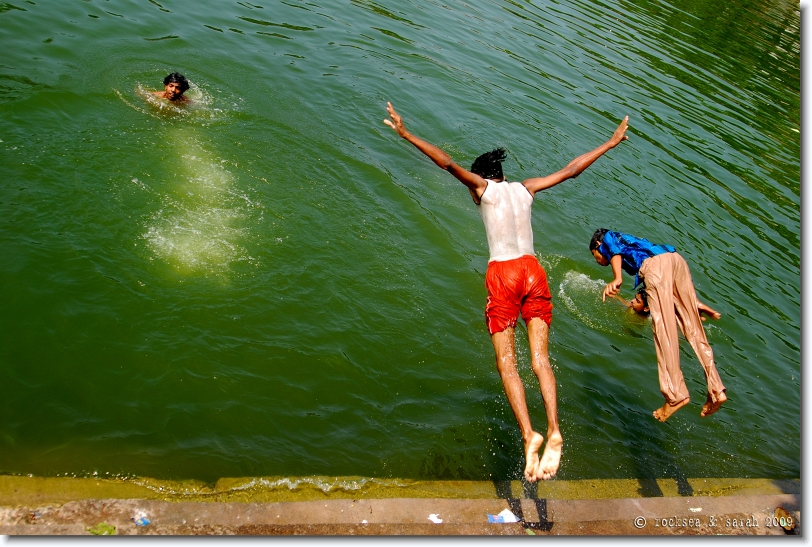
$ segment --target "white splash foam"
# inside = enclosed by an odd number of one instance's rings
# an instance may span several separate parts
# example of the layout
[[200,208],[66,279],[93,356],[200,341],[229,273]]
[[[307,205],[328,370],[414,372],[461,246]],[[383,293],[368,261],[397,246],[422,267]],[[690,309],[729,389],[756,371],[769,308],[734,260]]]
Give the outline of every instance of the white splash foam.
[[254,479],[247,484],[239,487],[234,488],[234,490],[243,490],[253,488],[258,486],[264,488],[274,488],[285,487],[292,491],[306,485],[311,485],[326,493],[335,490],[356,491],[361,489],[368,484],[380,484],[386,486],[396,486],[401,487],[406,485],[393,480],[383,480],[371,478],[336,478],[331,480],[326,478],[318,477],[310,477],[290,478],[284,477],[279,479],[271,480],[263,478]]
[[[264,490],[285,489],[292,491],[308,486],[312,486],[325,493],[337,490],[350,491],[358,491],[369,485],[380,485],[386,487],[407,487],[405,483],[392,479],[381,479],[361,477],[341,477],[331,478],[323,477],[267,478],[252,478],[245,483],[215,492],[219,494],[230,492],[239,492],[259,489]],[[194,496],[204,494],[209,495],[216,493],[207,488],[201,488],[193,486],[186,486],[179,488],[169,483],[156,483],[149,479],[143,480],[136,478],[129,478],[131,482],[165,495]]]
[[140,83],[136,83],[135,94],[141,100],[131,100],[122,92],[114,88],[112,89],[122,101],[130,107],[137,111],[159,119],[181,117],[194,121],[208,122],[222,117],[227,112],[215,107],[215,99],[209,92],[190,81],[190,87],[184,94],[191,101],[187,103],[175,103],[162,99],[152,93],[160,89],[152,89]]
[[189,127],[178,128],[167,128],[169,141],[177,143],[179,158],[178,179],[169,183],[170,191],[161,196],[162,207],[150,217],[143,237],[156,257],[172,265],[181,273],[225,273],[231,264],[237,261],[252,260],[247,251],[239,242],[245,238],[245,229],[240,226],[248,215],[252,201],[235,190],[235,177],[198,142]]
[[594,280],[582,273],[572,271],[568,271],[560,284],[558,293],[559,301],[563,303],[568,310],[589,326],[596,329],[598,326],[584,310],[574,301],[573,296],[577,296],[580,301],[585,294],[597,293],[603,285],[602,281],[598,280]]

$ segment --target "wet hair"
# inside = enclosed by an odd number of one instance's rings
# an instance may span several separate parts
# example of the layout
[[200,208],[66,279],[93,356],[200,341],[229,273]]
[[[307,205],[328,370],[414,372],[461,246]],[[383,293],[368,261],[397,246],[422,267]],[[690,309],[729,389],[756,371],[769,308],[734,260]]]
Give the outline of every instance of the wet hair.
[[470,171],[475,174],[487,179],[500,180],[504,177],[501,164],[506,158],[506,153],[505,149],[500,147],[485,153],[476,158],[471,167]]
[[643,303],[646,308],[648,307],[648,301],[647,296],[646,287],[644,283],[641,283],[637,290],[637,294],[639,294]]
[[601,228],[595,231],[591,239],[589,246],[590,251],[597,250],[602,243],[604,235],[610,230]]
[[177,72],[173,72],[165,77],[163,81],[165,87],[167,85],[171,82],[180,84],[181,93],[182,93],[189,89],[190,86],[187,79],[184,76]]

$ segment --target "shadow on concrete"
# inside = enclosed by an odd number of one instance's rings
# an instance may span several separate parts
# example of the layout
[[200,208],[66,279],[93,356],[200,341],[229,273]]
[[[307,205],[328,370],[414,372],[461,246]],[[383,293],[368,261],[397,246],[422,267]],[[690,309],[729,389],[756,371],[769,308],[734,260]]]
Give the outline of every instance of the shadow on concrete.
[[537,492],[537,485],[523,481],[523,494],[524,498],[530,499],[535,505],[539,518],[538,522],[531,522],[526,520],[520,498],[514,498],[513,495],[510,481],[493,481],[497,496],[503,499],[507,502],[511,512],[519,518],[521,527],[525,529],[538,530],[547,532],[552,529],[553,523],[548,520],[547,499],[538,499]]
[[800,481],[789,479],[778,479],[771,481],[781,492],[789,494],[801,494],[801,486]]

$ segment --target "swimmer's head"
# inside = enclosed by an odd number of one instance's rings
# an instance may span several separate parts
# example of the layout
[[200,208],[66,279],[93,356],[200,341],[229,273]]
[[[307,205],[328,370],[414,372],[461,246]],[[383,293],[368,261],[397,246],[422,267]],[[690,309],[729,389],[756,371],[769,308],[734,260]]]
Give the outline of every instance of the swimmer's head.
[[180,93],[182,93],[189,89],[190,86],[187,79],[180,73],[174,72],[165,77],[163,81],[165,87],[170,83],[175,83],[179,85]]
[[649,315],[649,310],[645,285],[641,285],[638,289],[634,299],[630,303],[630,307],[637,313],[641,315]]
[[164,96],[167,100],[182,102],[188,100],[183,95],[184,92],[189,89],[189,84],[186,78],[179,73],[175,72],[170,74],[164,78],[164,83],[165,89]]
[[506,153],[505,149],[500,147],[489,152],[483,154],[476,158],[471,167],[470,171],[475,174],[481,176],[482,178],[500,181],[504,180],[504,177],[501,164],[506,158]]
[[597,263],[602,266],[606,266],[610,263],[603,254],[598,250],[602,243],[604,236],[608,231],[607,229],[601,228],[595,231],[590,241],[589,248]]

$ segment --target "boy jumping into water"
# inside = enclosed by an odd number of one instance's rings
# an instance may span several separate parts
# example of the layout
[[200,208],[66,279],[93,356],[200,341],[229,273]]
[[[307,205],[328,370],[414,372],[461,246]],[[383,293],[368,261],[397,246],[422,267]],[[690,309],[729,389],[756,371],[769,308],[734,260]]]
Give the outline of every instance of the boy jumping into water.
[[[399,114],[387,103],[389,117],[383,121],[441,168],[449,172],[466,186],[484,221],[490,252],[486,281],[488,295],[485,313],[487,325],[495,351],[497,367],[509,402],[521,430],[526,460],[524,475],[528,482],[553,478],[559,467],[563,442],[558,423],[556,385],[547,350],[549,326],[552,318],[552,303],[545,272],[534,254],[531,209],[535,193],[577,176],[601,156],[624,140],[628,117],[623,120],[609,140],[597,148],[573,160],[563,169],[547,176],[510,183],[505,181],[501,164],[507,156],[502,148],[478,156],[469,171],[456,164],[446,152],[407,131]],[[520,311],[527,326],[532,368],[538,379],[547,417],[547,442],[541,459],[538,455],[545,438],[532,428],[522,382],[517,371],[514,338],[514,328]]]
[[639,285],[641,278],[645,280],[647,303],[651,313],[654,343],[657,357],[660,389],[666,400],[665,404],[653,412],[654,417],[663,423],[678,410],[689,403],[689,393],[680,368],[679,355],[678,325],[702,364],[708,386],[708,395],[700,413],[700,417],[706,417],[716,412],[727,399],[725,389],[715,365],[712,350],[707,340],[699,313],[699,305],[687,263],[671,245],[654,245],[647,240],[605,229],[597,229],[593,235],[589,247],[597,263],[603,266],[611,265],[615,278],[605,286],[602,298],[617,296],[622,282],[622,270],[635,277],[635,285]]

